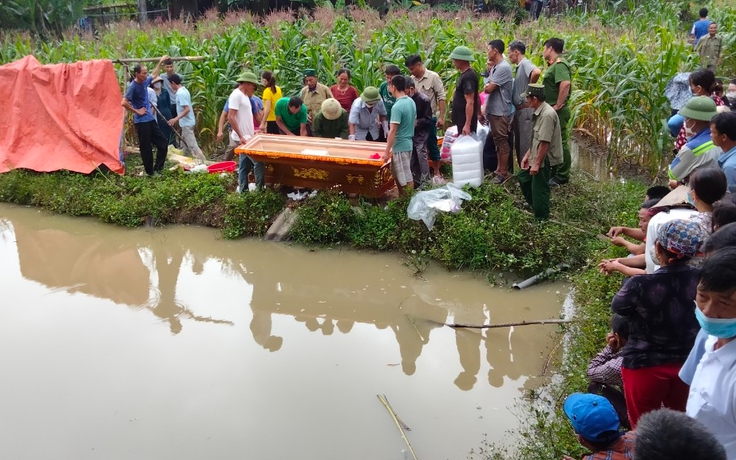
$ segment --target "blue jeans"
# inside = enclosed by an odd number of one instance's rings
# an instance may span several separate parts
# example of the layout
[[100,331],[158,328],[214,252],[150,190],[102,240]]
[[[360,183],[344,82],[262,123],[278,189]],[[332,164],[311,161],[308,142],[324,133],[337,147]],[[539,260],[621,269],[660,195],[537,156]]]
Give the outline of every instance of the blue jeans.
[[684,117],[678,114],[675,114],[669,119],[667,123],[670,134],[674,137],[676,137],[680,131],[684,123]]
[[248,182],[248,176],[252,168],[253,169],[256,187],[260,189],[265,186],[265,164],[262,162],[254,161],[248,155],[241,154],[239,156],[238,179],[238,183],[242,191],[246,191]]

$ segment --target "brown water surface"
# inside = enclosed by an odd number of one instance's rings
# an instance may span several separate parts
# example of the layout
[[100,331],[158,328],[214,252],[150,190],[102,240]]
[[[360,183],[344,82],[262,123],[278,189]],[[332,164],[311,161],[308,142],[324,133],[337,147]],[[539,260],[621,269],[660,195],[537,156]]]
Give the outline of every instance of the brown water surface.
[[564,284],[546,284],[519,292],[491,287],[483,278],[432,267],[420,278],[413,277],[398,255],[338,250],[310,250],[281,243],[221,240],[216,230],[192,227],[126,230],[87,219],[57,216],[31,209],[0,204],[0,459],[329,459],[402,459],[405,446],[391,417],[375,395],[384,392],[398,414],[412,429],[407,434],[420,459],[462,459],[487,436],[488,441],[503,441],[506,431],[518,425],[512,406],[523,390],[545,381],[539,377],[555,340],[555,326],[531,326],[485,330],[454,330],[437,323],[450,322],[482,324],[558,317]]

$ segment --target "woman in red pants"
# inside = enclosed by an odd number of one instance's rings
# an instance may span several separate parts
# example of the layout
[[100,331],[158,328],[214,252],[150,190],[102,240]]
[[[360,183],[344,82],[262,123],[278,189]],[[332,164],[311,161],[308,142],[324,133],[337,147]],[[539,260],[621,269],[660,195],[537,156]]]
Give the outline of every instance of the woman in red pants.
[[614,298],[611,307],[613,311],[629,319],[629,339],[623,350],[622,377],[628,414],[633,430],[642,415],[663,406],[674,410],[685,411],[689,387],[679,379],[678,372],[689,353],[699,328],[694,312],[699,270],[688,265],[688,261],[699,253],[700,247],[706,236],[703,230],[697,222],[677,219],[669,222],[660,227],[655,245],[656,255],[662,267],[652,274],[634,276],[627,280]]

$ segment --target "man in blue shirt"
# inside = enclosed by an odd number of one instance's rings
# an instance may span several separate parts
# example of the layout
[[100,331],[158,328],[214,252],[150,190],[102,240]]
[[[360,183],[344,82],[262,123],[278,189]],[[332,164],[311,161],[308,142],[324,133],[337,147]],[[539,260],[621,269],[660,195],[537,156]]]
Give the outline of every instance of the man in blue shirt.
[[736,193],[736,112],[725,112],[717,115],[711,120],[710,127],[710,131],[712,142],[717,146],[721,148],[723,152],[718,159],[718,164],[726,176],[727,182],[727,190],[731,193]]
[[[159,75],[161,63],[169,57],[165,55],[157,64],[151,77],[149,76],[146,66],[136,65],[133,71],[133,80],[128,87],[121,104],[125,108],[134,113],[134,122],[138,136],[141,156],[146,174],[151,176],[163,169],[167,154],[168,142],[158,126],[152,113],[147,90],[153,79]],[[155,164],[153,160],[152,145],[157,145],[157,154]]]
[[183,150],[185,154],[191,155],[203,163],[206,159],[198,145],[194,131],[196,123],[190,93],[182,83],[181,77],[177,74],[173,74],[169,76],[169,81],[176,97],[177,116],[168,121],[169,126],[173,128],[178,121],[181,130],[181,134],[183,141]]
[[699,15],[700,19],[693,24],[690,34],[693,45],[697,44],[700,38],[708,34],[708,28],[711,22],[707,17],[708,15],[708,8],[701,8],[699,11]]

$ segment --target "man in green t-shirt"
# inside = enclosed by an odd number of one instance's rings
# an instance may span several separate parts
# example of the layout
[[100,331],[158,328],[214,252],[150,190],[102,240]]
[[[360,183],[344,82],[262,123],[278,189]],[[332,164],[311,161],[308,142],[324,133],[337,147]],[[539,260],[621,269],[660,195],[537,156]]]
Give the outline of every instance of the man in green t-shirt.
[[384,161],[391,159],[391,171],[399,191],[399,194],[403,196],[406,188],[413,189],[413,180],[410,165],[412,155],[414,130],[416,119],[416,107],[414,101],[406,95],[406,78],[400,75],[392,77],[388,87],[396,101],[393,106],[390,121],[390,127],[385,150],[383,157]]
[[571,91],[571,70],[569,64],[563,60],[561,56],[564,46],[564,40],[557,38],[550,38],[544,44],[543,58],[550,65],[542,76],[546,102],[558,113],[562,135],[563,153],[563,163],[552,170],[552,176],[550,180],[550,186],[562,185],[569,182],[572,162],[569,145],[569,124],[571,113],[568,103]]
[[[383,101],[387,114],[386,118],[390,120],[391,114],[391,110],[396,100],[389,90],[388,87],[389,83],[393,77],[401,74],[399,67],[395,65],[388,65],[385,69],[385,73],[386,81],[382,82],[379,88],[379,93]],[[388,133],[383,133],[387,136]]]
[[295,97],[289,98],[285,97],[278,100],[275,106],[276,123],[281,133],[286,135],[307,136],[307,108],[300,97]]

